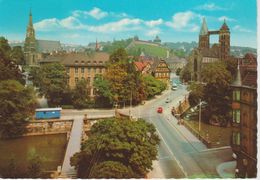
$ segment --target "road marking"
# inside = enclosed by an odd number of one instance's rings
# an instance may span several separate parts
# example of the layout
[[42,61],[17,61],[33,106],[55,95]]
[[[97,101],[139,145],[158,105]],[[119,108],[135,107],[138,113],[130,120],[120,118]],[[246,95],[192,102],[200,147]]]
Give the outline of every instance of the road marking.
[[217,148],[212,148],[200,151],[203,152],[216,151],[218,150],[229,149],[232,147],[230,146],[225,146]]
[[185,177],[189,177],[188,176],[180,162],[177,160],[174,154],[170,149],[166,142],[159,131],[158,131],[157,127],[156,130],[163,141],[166,146],[166,147],[174,159],[175,160],[182,171]]

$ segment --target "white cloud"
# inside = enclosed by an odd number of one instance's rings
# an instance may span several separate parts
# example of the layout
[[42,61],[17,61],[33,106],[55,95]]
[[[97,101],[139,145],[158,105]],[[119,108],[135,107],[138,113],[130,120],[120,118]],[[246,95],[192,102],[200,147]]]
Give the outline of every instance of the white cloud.
[[248,29],[247,29],[240,26],[241,25],[237,25],[233,27],[234,32],[235,31],[244,32],[248,32],[248,33],[253,31]]
[[41,31],[50,31],[55,30],[60,28],[59,20],[55,18],[50,18],[52,19],[45,19],[41,21],[34,24],[35,29]]
[[137,30],[141,28],[139,25],[141,24],[142,20],[140,19],[133,19],[125,18],[115,22],[110,22],[102,25],[96,26],[89,26],[88,31],[98,32],[108,33],[111,32],[128,31]]
[[96,7],[93,8],[93,9],[88,12],[84,12],[87,14],[91,16],[96,19],[98,19],[98,20],[103,18],[107,16],[109,14],[107,12],[103,11],[100,9]]
[[78,19],[72,16],[70,16],[66,18],[60,20],[56,18],[46,19],[43,20],[34,24],[35,29],[38,31],[55,31],[63,29],[84,29],[85,27]]
[[199,23],[200,19],[201,19],[201,15],[195,13],[191,11],[187,11],[185,12],[179,12],[173,15],[172,17],[172,21],[170,23],[169,21],[165,23],[167,26],[171,27],[176,30],[181,31],[189,31],[193,32],[198,30],[198,25],[195,23]]
[[158,26],[159,25],[163,23],[163,21],[160,17],[158,20],[154,20],[146,21],[145,24],[150,27]]
[[217,19],[220,21],[224,21],[224,20],[232,22],[233,21],[238,21],[232,18],[230,18],[226,16],[222,16]]
[[214,11],[219,10],[225,10],[227,9],[222,7],[215,5],[217,4],[211,3],[205,3],[205,4],[195,7],[195,9],[200,10]]
[[160,34],[161,33],[160,29],[153,29],[149,30],[146,34],[146,36],[150,36],[153,37]]

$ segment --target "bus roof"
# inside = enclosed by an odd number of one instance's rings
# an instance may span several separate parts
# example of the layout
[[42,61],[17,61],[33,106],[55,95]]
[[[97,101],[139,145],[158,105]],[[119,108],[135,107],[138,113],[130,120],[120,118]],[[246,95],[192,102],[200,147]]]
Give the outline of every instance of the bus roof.
[[60,111],[63,109],[61,108],[39,108],[35,110],[36,112],[43,111]]

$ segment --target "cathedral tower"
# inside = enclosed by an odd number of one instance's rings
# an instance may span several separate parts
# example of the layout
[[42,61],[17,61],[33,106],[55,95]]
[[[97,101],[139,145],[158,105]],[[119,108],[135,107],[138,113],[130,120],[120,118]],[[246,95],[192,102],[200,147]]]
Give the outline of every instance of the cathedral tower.
[[24,47],[24,51],[26,63],[28,65],[32,65],[36,64],[35,60],[36,48],[36,44],[35,31],[33,27],[32,15],[31,10],[29,16],[29,21],[26,32],[26,35]]
[[230,53],[230,33],[229,28],[226,23],[224,19],[224,22],[220,29],[219,33],[219,37],[220,53],[220,59],[222,60],[226,60],[228,57]]
[[203,21],[202,26],[200,31],[199,40],[199,49],[209,49],[209,34],[205,18],[203,18]]

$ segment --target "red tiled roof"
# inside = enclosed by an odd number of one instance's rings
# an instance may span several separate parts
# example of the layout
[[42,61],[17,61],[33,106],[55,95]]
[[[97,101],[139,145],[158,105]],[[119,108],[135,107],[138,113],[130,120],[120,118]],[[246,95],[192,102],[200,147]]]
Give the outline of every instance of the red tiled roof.
[[147,65],[147,63],[141,62],[134,62],[135,66],[137,67],[138,71],[142,71]]

